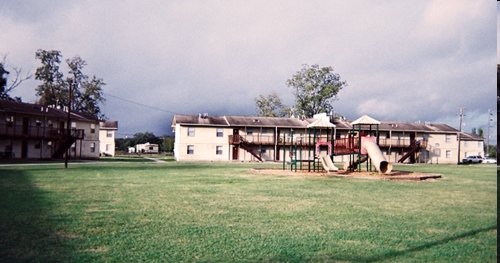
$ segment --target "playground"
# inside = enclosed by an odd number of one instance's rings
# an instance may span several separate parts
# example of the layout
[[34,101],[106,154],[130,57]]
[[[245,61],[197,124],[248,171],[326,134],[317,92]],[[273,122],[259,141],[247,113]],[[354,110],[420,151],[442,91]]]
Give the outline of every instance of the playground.
[[[309,174],[319,176],[323,175],[334,176],[363,178],[393,180],[415,180],[419,181],[423,180],[440,178],[441,176],[437,174],[412,173],[399,171],[393,171],[393,164],[387,161],[378,145],[379,137],[379,128],[380,122],[366,115],[365,115],[351,123],[352,127],[351,130],[346,138],[337,138],[336,133],[336,126],[328,121],[326,117],[314,122],[307,126],[307,136],[302,136],[294,140],[294,131],[290,132],[288,142],[285,135],[282,141],[287,143],[282,143],[283,156],[288,150],[290,161],[288,162],[283,158],[281,173],[287,170],[305,175]],[[347,161],[343,163],[334,163],[335,157],[339,156],[348,156]],[[422,143],[415,139],[411,144],[418,146]]]

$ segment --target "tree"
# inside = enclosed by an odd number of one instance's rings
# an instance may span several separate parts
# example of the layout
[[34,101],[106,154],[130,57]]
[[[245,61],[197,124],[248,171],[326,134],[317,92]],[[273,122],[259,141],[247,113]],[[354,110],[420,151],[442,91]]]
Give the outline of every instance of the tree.
[[[87,65],[86,61],[77,56],[70,59],[66,59],[65,61],[69,69],[69,75],[65,80],[63,74],[60,70],[61,56],[61,52],[56,50],[47,51],[39,49],[36,53],[36,58],[41,60],[42,65],[36,69],[35,78],[42,81],[42,84],[38,85],[36,95],[40,97],[39,103],[43,105],[70,106],[72,110],[92,115],[93,117],[104,119],[105,117],[100,110],[99,104],[105,101],[103,94],[102,88],[105,84],[103,80],[94,76],[91,79],[81,71]],[[71,86],[71,97],[68,102],[68,94]]]
[[[21,97],[16,97],[12,98],[9,93],[13,91],[17,87],[24,81],[30,79],[32,76],[28,70],[28,72],[25,77],[21,77],[22,69],[17,67],[13,67],[8,63],[7,58],[7,54],[3,56],[2,60],[0,63],[0,99],[16,101],[21,101]],[[5,69],[8,67],[12,67],[13,73],[13,79],[9,85],[8,81],[7,76],[3,76],[11,73]]]
[[103,103],[105,100],[103,96],[102,88],[105,84],[103,80],[94,76],[89,80],[88,76],[82,73],[83,67],[87,65],[85,60],[81,59],[78,55],[71,59],[67,59],[66,61],[70,69],[69,73],[73,75],[67,78],[67,82],[73,84],[72,97],[71,105],[73,110],[90,114],[97,117],[104,118],[104,115],[100,112],[99,103]]
[[484,130],[481,128],[479,128],[478,133],[479,136],[484,138]]
[[175,139],[173,136],[169,136],[165,135],[164,137],[163,135],[161,146],[163,152],[171,153],[173,151],[174,147],[174,143]]
[[42,50],[38,50],[35,55],[36,58],[41,60],[42,66],[38,67],[35,72],[35,79],[43,81],[44,82],[36,87],[36,95],[40,97],[39,103],[43,105],[67,106],[67,86],[63,79],[63,75],[59,69],[61,61],[60,59],[61,55],[60,51],[53,50],[49,51]]
[[310,66],[306,64],[303,64],[303,68],[294,75],[286,81],[286,85],[294,89],[294,93],[296,100],[295,110],[300,114],[306,117],[311,117],[315,114],[325,112],[329,112],[333,110],[333,103],[337,98],[338,91],[347,86],[346,82],[340,80],[340,76],[333,72],[333,67],[324,67],[320,68],[318,64]]
[[272,92],[266,96],[261,95],[254,99],[256,106],[256,111],[258,116],[265,117],[284,117],[289,113],[289,108],[282,104],[282,102],[278,95],[274,92]]

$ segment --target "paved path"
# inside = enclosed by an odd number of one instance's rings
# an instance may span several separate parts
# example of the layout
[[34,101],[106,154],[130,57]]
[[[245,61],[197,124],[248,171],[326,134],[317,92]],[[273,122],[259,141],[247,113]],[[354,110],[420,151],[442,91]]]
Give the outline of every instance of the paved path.
[[156,162],[157,163],[167,163],[165,161],[149,157],[144,156],[142,157]]

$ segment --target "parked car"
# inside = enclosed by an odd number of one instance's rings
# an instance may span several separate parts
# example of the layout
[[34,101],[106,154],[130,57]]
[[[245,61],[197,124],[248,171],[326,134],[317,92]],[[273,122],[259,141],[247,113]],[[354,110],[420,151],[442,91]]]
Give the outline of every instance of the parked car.
[[469,156],[461,161],[464,163],[482,163],[483,159],[483,157],[481,156]]
[[488,163],[495,164],[497,163],[497,159],[491,158],[484,158],[482,162],[483,163]]

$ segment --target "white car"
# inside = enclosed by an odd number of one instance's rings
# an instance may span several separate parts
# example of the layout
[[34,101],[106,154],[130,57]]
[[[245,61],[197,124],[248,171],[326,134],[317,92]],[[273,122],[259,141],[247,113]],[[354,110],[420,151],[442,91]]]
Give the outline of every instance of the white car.
[[468,156],[467,158],[462,160],[463,163],[470,163],[468,164],[475,163],[482,163],[483,159],[483,157],[481,156]]
[[491,158],[484,158],[482,162],[483,163],[488,163],[495,164],[497,163],[497,159]]

